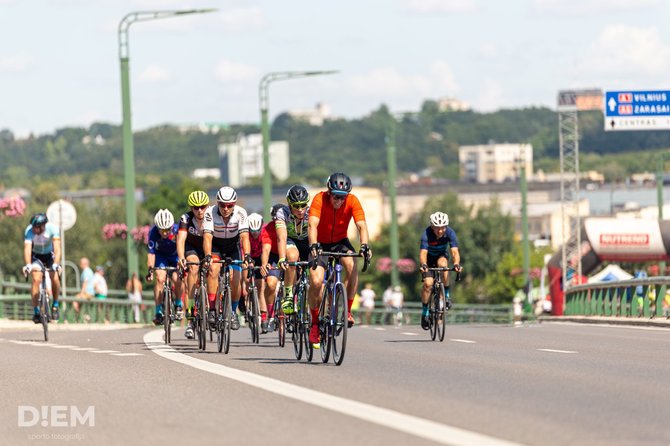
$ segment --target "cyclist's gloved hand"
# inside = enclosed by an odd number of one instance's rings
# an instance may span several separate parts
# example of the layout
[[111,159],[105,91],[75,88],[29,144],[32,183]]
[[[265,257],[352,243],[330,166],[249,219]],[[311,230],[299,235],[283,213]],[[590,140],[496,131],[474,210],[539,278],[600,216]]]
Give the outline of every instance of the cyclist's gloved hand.
[[250,267],[253,267],[254,265],[253,259],[251,258],[250,254],[245,254],[244,259],[245,263]]
[[23,274],[24,276],[28,276],[32,270],[32,264],[26,264],[22,269]]
[[203,267],[208,270],[211,264],[212,258],[211,254],[207,254],[209,255],[205,255],[203,259]]
[[145,278],[147,282],[149,282],[153,281],[153,272],[154,268],[153,267],[149,267],[148,270],[148,272]]
[[280,258],[278,261],[278,265],[281,269],[286,270],[288,269],[288,263],[285,258]]
[[454,264],[453,267],[455,271],[460,272],[462,271],[462,266],[459,264]]
[[321,247],[320,243],[317,242],[310,245],[310,252],[312,256],[316,258],[317,257],[320,255],[321,251]]
[[368,245],[369,244],[361,244],[359,254],[361,255],[369,261],[371,257],[372,253]]
[[60,273],[62,268],[58,263],[53,263],[52,266],[52,270],[55,272]]
[[426,263],[422,263],[420,266],[420,268],[421,272],[426,273],[428,270],[428,265]]

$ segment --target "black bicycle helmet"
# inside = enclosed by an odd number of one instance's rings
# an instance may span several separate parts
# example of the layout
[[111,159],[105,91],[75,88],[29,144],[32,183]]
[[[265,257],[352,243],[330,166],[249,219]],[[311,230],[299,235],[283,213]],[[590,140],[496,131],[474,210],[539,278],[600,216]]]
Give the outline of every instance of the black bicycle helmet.
[[48,222],[48,218],[46,214],[42,212],[33,215],[30,221],[31,225],[34,226],[45,224]]
[[272,220],[274,220],[276,219],[276,215],[279,209],[280,209],[286,205],[280,204],[279,203],[274,205],[273,205],[270,212]]
[[300,205],[304,204],[306,205],[309,201],[309,194],[305,187],[298,185],[293,185],[288,191],[286,197],[289,205]]
[[334,194],[339,195],[345,195],[350,192],[352,187],[350,177],[343,173],[338,172],[330,175],[327,181],[327,186],[329,191]]

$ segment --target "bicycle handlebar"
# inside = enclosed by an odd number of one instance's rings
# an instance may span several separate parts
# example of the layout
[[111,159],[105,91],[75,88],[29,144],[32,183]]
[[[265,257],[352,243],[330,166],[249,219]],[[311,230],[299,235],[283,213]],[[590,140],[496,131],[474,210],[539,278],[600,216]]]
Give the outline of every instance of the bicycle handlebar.
[[[446,271],[456,271],[454,267],[450,267],[435,267],[427,268],[427,271],[443,272]],[[458,282],[461,280],[461,272],[463,268],[461,266],[461,270],[457,272],[455,281]]]
[[362,273],[366,271],[369,265],[369,259],[361,253],[349,252],[345,253],[341,252],[331,252],[323,251],[319,253],[320,256],[324,256],[336,258],[349,257],[364,257],[364,264],[362,269]]

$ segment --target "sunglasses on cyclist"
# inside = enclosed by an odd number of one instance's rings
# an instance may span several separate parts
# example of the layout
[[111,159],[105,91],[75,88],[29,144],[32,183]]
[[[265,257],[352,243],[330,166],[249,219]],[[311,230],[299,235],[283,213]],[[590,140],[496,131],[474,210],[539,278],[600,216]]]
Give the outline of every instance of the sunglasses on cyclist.
[[159,232],[164,235],[167,234],[168,234],[172,231],[171,230],[170,228],[166,229],[159,229]]
[[207,206],[208,205],[204,205],[200,206],[192,206],[192,209],[195,210],[201,210],[206,208]]
[[235,207],[235,203],[218,203],[218,207],[221,208],[226,209],[233,208]]
[[346,199],[347,195],[332,195],[333,200],[336,201],[344,201]]
[[294,204],[291,204],[291,208],[298,210],[301,210],[306,208],[307,207],[307,203],[298,203]]

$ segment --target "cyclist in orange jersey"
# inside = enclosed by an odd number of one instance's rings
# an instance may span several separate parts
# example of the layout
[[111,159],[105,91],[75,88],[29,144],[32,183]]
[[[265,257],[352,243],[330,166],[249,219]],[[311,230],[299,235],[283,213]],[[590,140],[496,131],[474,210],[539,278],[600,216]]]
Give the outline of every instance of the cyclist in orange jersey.
[[[328,191],[317,194],[312,201],[309,212],[308,238],[310,245],[310,261],[317,266],[310,270],[308,299],[312,318],[312,326],[309,337],[311,342],[315,347],[319,345],[318,311],[321,301],[321,291],[327,259],[319,255],[321,251],[334,252],[356,252],[347,236],[347,230],[352,217],[359,232],[360,242],[360,253],[369,259],[373,256],[368,244],[369,238],[365,215],[361,205],[357,197],[350,193],[352,188],[351,181],[346,174],[337,172],[330,175],[327,181]],[[340,260],[346,274],[345,284],[348,296],[349,326],[353,326],[354,320],[351,314],[351,307],[358,283],[358,275],[355,258],[345,257]]]

